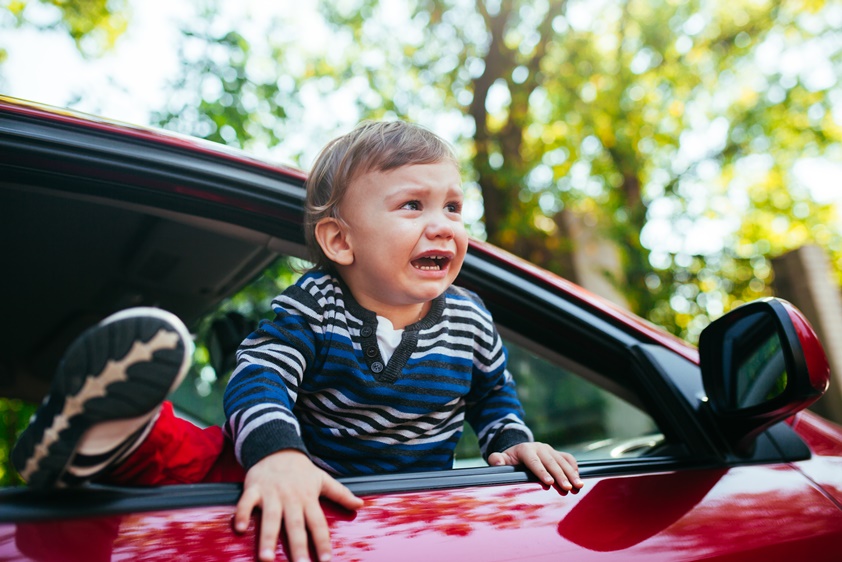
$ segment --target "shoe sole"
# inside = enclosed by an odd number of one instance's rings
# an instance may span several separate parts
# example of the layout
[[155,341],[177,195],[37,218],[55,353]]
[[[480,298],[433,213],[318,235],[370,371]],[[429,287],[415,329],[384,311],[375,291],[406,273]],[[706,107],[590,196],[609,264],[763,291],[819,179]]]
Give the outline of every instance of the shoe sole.
[[50,489],[78,483],[72,476],[66,483],[63,478],[85,433],[96,424],[108,421],[133,418],[152,413],[182,381],[189,367],[192,353],[192,341],[186,327],[175,315],[160,309],[143,307],[125,310],[110,316],[85,332],[69,347],[59,367],[46,400],[19,439],[12,453],[12,462],[31,488]]

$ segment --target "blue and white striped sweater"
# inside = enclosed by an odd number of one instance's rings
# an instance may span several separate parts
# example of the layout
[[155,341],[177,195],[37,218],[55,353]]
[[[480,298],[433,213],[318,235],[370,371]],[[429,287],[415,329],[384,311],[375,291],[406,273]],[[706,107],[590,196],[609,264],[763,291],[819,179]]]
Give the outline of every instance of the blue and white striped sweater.
[[226,432],[234,442],[237,457],[246,468],[279,449],[293,448],[306,451],[317,465],[334,474],[351,475],[443,469],[452,467],[454,450],[466,418],[477,433],[483,456],[533,438],[523,420],[513,381],[506,368],[505,350],[488,312],[474,293],[454,287],[435,300],[426,318],[405,328],[401,341],[387,364],[383,364],[376,338],[376,315],[358,305],[342,282],[327,273],[311,271],[272,302],[276,319],[264,322],[239,346],[237,367],[225,391]]

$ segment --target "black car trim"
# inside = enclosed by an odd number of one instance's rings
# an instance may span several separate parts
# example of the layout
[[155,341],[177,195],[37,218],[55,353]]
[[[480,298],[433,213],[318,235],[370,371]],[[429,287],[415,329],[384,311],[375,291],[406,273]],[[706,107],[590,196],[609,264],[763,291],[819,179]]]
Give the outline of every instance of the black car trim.
[[[226,218],[247,225],[259,225],[268,232],[278,229],[278,213],[287,217],[294,228],[285,233],[294,238],[303,238],[300,222],[304,194],[303,179],[284,174],[280,167],[277,175],[235,162],[216,160],[209,155],[171,146],[162,147],[149,141],[128,136],[70,127],[61,123],[44,123],[25,116],[0,113],[0,169],[6,181],[43,185],[45,178],[51,178],[48,184],[70,191],[114,197],[114,187],[126,189],[124,195],[138,203],[159,204],[165,200],[169,209],[183,199],[193,212],[199,211],[211,218]],[[185,188],[195,190],[188,199],[178,193]],[[50,161],[52,171],[45,171],[41,165],[42,161]],[[226,204],[220,197],[236,200],[238,205]]]
[[[81,488],[54,490],[43,492],[21,487],[0,490],[0,523],[15,523],[108,516],[143,512],[162,511],[236,504],[242,491],[242,484],[196,484],[153,487],[124,487],[92,484]],[[528,483],[540,484],[535,476],[521,467],[504,466],[457,469],[447,471],[349,477],[338,479],[354,493],[360,496],[406,493],[435,490]],[[715,468],[714,465],[693,464],[669,458],[649,458],[644,460],[580,463],[580,474],[585,479],[592,477],[604,477],[672,471],[683,469]]]
[[[575,319],[575,326],[586,324],[588,331],[600,333],[603,338],[609,338],[617,349],[628,347],[639,340],[606,321],[534,282],[533,278],[527,278],[504,268],[499,264],[470,253],[466,257],[458,283],[479,293],[488,292],[492,287],[502,294],[498,287],[502,284],[506,286],[505,293],[529,308],[534,308],[536,301],[552,307],[565,317]],[[539,311],[543,316],[547,311],[543,306]]]
[[666,422],[670,428],[681,436],[680,440],[690,447],[693,455],[700,458],[713,456],[723,459],[723,451],[719,445],[708,437],[706,430],[712,429],[704,426],[703,417],[698,415],[697,411],[699,396],[693,394],[688,383],[680,387],[674,382],[674,378],[700,377],[697,366],[690,363],[669,350],[649,344],[638,344],[629,349],[636,361],[636,369],[646,372],[652,372],[653,376],[640,376],[645,388],[644,392],[668,418]]
[[[234,159],[225,158],[223,154],[208,153],[196,150],[193,146],[183,147],[172,144],[163,144],[157,139],[146,139],[119,132],[115,133],[52,121],[0,111],[0,146],[28,148],[23,152],[36,153],[45,151],[51,154],[79,154],[98,155],[99,161],[111,161],[128,164],[134,162],[144,163],[144,173],[151,173],[160,168],[189,170],[191,177],[209,177],[224,178],[224,184],[235,184],[247,183],[256,188],[265,196],[275,198],[279,195],[296,200],[303,200],[303,192],[298,189],[303,183],[303,179],[285,172],[280,166],[275,174],[265,162],[256,162],[260,167]],[[157,164],[150,169],[149,164]]]

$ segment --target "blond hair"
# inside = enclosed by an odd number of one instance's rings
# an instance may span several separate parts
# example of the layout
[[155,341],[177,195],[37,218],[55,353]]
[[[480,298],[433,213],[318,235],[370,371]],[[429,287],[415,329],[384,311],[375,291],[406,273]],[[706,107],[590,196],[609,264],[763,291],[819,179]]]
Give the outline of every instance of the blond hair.
[[316,160],[305,184],[306,194],[304,225],[306,242],[314,268],[333,269],[333,263],[324,254],[315,237],[315,225],[324,218],[331,217],[341,221],[339,206],[350,184],[362,175],[371,172],[385,172],[409,165],[451,162],[458,168],[458,161],[452,148],[447,142],[423,127],[402,121],[364,121],[350,132],[331,141],[322,150]]

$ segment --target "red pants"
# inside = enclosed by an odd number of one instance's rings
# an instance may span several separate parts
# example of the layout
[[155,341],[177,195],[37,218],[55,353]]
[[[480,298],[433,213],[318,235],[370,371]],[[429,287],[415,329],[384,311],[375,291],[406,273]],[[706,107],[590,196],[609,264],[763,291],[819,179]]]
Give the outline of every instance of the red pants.
[[201,428],[184,419],[176,417],[170,402],[164,402],[157,420],[143,443],[125,460],[101,481],[112,484],[135,485],[151,485],[233,482],[243,482],[246,472],[236,459],[231,441],[223,435],[222,429],[217,426]]

